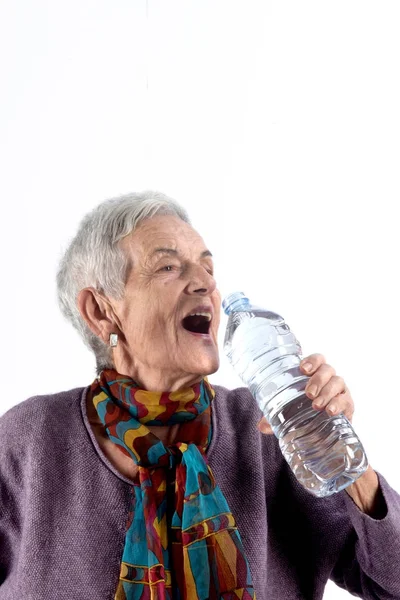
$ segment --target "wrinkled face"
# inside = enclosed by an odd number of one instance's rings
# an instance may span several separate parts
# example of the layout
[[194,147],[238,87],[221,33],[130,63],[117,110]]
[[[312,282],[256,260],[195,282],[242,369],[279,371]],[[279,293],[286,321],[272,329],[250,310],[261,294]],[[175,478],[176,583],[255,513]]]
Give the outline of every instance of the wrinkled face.
[[213,260],[201,237],[191,226],[174,216],[155,216],[141,223],[134,232],[123,240],[121,245],[130,258],[132,266],[126,285],[124,298],[115,304],[132,365],[131,371],[144,381],[148,379],[164,381],[195,380],[218,370],[219,364],[217,333],[220,320],[220,297],[213,274]]

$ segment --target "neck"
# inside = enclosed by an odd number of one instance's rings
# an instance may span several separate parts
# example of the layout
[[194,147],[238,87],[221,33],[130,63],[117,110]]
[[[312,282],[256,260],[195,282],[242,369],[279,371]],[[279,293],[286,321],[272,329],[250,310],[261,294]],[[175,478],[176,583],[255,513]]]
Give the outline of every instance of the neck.
[[203,380],[206,375],[190,374],[189,373],[172,375],[158,372],[150,372],[144,368],[134,368],[130,365],[123,362],[115,361],[115,369],[119,374],[128,376],[134,380],[144,390],[156,392],[175,392],[180,390],[189,388]]

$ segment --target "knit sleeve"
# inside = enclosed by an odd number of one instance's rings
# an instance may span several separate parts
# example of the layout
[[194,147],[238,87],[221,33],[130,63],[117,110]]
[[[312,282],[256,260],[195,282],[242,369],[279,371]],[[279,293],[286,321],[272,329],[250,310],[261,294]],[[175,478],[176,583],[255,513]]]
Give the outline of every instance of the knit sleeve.
[[22,470],[16,447],[19,443],[19,438],[14,418],[14,409],[11,410],[0,418],[0,587],[11,572],[17,561],[17,555],[20,542],[21,518],[20,505],[22,501],[23,493]]
[[5,513],[6,503],[6,495],[3,483],[0,479],[0,587],[6,577],[8,569],[8,562],[7,558],[9,555],[9,550],[7,547],[8,543],[6,531],[6,517]]
[[337,561],[330,578],[339,586],[351,593],[367,600],[400,600],[400,495],[391,488],[383,476],[377,473],[385,506],[381,507],[381,518],[373,518],[367,515],[360,510],[349,495],[344,490],[342,493],[345,505],[353,527],[352,535],[348,539]]
[[11,570],[11,566],[13,554],[10,517],[8,510],[10,504],[3,481],[0,481],[0,587]]

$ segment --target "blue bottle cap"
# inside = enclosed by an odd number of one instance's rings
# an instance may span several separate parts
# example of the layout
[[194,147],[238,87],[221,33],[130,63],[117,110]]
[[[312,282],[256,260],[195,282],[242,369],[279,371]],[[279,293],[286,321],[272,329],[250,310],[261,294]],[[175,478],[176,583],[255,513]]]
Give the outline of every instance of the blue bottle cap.
[[224,311],[226,315],[228,315],[235,310],[250,305],[249,300],[247,296],[242,292],[234,292],[227,295],[222,302],[222,306]]

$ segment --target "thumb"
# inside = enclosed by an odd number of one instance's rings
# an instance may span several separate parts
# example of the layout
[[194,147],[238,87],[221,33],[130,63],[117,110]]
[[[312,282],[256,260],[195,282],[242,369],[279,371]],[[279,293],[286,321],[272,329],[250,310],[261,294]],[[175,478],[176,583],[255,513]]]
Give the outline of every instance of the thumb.
[[268,435],[274,434],[273,433],[273,431],[266,418],[264,416],[259,422],[257,425],[257,427],[261,433]]

